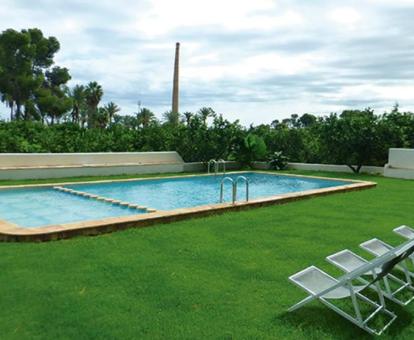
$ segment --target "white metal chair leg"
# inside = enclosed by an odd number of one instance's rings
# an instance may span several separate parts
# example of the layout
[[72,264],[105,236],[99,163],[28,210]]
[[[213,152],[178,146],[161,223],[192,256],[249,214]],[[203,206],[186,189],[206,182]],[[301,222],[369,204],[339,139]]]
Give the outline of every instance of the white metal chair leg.
[[347,285],[349,289],[352,302],[356,316],[358,321],[362,323],[363,321],[360,310],[359,305],[356,298],[355,293],[352,286],[352,283],[348,281]]

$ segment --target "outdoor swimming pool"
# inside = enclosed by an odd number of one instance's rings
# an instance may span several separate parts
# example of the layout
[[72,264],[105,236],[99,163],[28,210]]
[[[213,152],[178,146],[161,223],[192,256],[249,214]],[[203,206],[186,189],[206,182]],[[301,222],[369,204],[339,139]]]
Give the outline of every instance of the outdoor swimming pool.
[[[117,217],[144,214],[149,212],[143,208],[149,208],[153,211],[168,211],[176,209],[210,205],[220,203],[220,186],[223,175],[196,176],[98,183],[63,185],[57,187],[50,187],[0,190],[0,219],[23,228],[32,228],[92,220],[100,220],[110,217]],[[262,173],[246,172],[225,175],[235,180],[241,174],[249,180],[249,200],[290,193],[347,185],[348,181],[331,180],[303,177],[295,177]],[[232,199],[232,190],[230,180],[224,184],[224,201],[229,203]],[[240,182],[238,188],[237,202],[245,200],[245,183]],[[140,206],[144,209],[131,208],[126,204]],[[89,197],[81,196],[78,192],[86,193]],[[99,200],[98,197],[102,197],[107,200]],[[127,202],[121,206],[119,202]]]

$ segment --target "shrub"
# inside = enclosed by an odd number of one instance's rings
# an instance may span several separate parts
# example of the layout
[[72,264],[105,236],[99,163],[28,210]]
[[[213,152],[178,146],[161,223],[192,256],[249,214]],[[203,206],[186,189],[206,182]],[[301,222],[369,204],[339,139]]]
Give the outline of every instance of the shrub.
[[288,163],[288,159],[281,151],[277,151],[270,155],[269,160],[269,166],[271,169],[278,170],[282,170],[286,168]]
[[267,148],[264,140],[260,137],[254,134],[249,133],[245,138],[243,138],[240,142],[236,151],[236,160],[241,163],[242,166],[251,166],[253,161],[257,161],[264,160],[266,156],[267,152]]

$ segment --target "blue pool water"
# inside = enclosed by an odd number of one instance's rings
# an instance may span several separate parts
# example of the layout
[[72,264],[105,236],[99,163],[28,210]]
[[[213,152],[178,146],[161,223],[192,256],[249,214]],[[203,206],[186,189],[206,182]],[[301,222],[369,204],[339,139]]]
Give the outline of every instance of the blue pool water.
[[[30,189],[0,190],[0,220],[5,220],[23,227],[36,227],[54,224],[59,224],[138,214],[143,212],[138,210],[125,208],[107,203],[59,192],[50,187],[45,189]],[[119,200],[159,210],[170,210],[219,203],[220,185],[222,175],[216,176],[203,176],[132,181],[90,184],[68,185],[64,187],[105,197]],[[234,179],[241,174],[249,179],[250,187],[250,199],[266,197],[281,194],[350,184],[344,181],[316,179],[312,178],[283,176],[250,172],[252,173],[227,174]],[[238,200],[245,200],[245,187],[241,181],[238,188]],[[231,184],[226,183],[224,198],[228,203],[231,199]]]
[[144,212],[134,209],[124,208],[106,203],[56,191],[51,188],[45,189],[29,189],[7,190],[0,190],[0,220],[4,220],[18,225],[21,227],[37,227],[55,224],[59,224],[99,219],[111,217],[124,216],[138,214]]

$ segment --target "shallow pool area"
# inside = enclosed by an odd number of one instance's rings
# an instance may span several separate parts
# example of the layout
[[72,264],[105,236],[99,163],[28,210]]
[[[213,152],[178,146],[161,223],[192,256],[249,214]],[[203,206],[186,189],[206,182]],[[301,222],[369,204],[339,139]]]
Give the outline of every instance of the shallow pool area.
[[0,220],[5,220],[21,227],[28,228],[77,222],[88,220],[96,220],[111,217],[134,215],[145,212],[125,207],[121,207],[103,202],[76,196],[60,192],[51,188],[35,188],[31,189],[0,190]]

